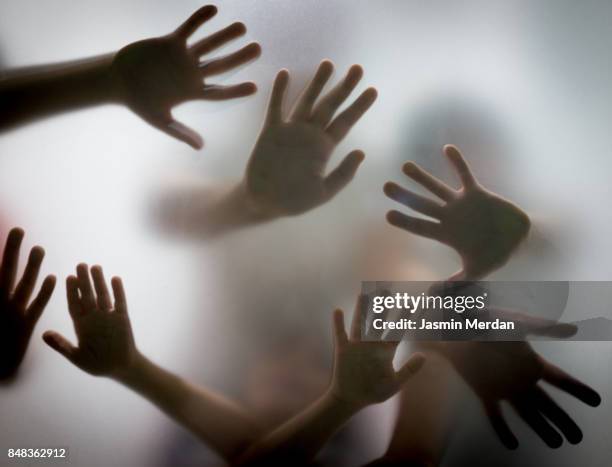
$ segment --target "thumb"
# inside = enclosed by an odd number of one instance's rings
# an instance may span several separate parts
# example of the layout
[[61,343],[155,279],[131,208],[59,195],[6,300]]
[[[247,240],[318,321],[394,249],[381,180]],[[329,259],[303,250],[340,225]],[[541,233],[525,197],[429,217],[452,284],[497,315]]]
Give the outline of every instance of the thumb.
[[201,149],[204,145],[202,137],[194,130],[175,120],[171,115],[157,116],[153,117],[144,115],[145,120],[154,126],[172,137],[184,142],[195,149]]
[[77,348],[64,337],[58,333],[54,331],[46,331],[42,337],[46,344],[62,355],[74,364],[78,366],[76,362]]
[[171,119],[165,126],[165,131],[170,135],[190,145],[195,149],[201,149],[203,146],[203,141],[201,137],[197,132],[183,124],[175,120]]
[[421,369],[424,364],[426,360],[425,356],[421,353],[414,353],[410,358],[400,369],[396,374],[398,380],[400,384],[403,384]]
[[324,185],[326,189],[327,194],[330,199],[334,196],[352,180],[359,166],[365,157],[364,153],[358,149],[348,154],[336,168],[328,175],[324,181]]

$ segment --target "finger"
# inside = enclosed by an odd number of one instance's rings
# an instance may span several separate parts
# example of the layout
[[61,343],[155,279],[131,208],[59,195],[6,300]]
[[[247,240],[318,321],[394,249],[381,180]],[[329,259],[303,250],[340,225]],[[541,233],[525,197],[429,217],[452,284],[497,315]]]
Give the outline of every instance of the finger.
[[205,85],[202,95],[202,98],[208,100],[225,100],[244,97],[253,94],[258,90],[254,82],[245,82],[235,85],[226,86],[216,85]]
[[304,120],[310,117],[315,102],[327,82],[333,73],[334,67],[333,63],[328,60],[323,60],[320,64],[314,76],[297,101],[290,117],[291,120]]
[[12,291],[16,278],[20,247],[24,236],[24,231],[20,228],[13,228],[8,235],[3,255],[2,264],[0,268],[0,291],[8,295]]
[[111,283],[115,300],[114,308],[117,313],[123,314],[127,314],[127,302],[125,293],[123,285],[121,278],[117,277],[112,277]]
[[414,353],[406,363],[396,373],[396,377],[400,385],[402,385],[406,382],[421,369],[424,364],[426,360],[425,356],[420,353]]
[[79,290],[79,281],[77,277],[73,276],[68,276],[66,280],[66,289],[68,308],[70,314],[73,320],[80,316],[84,311],[82,306],[81,301]]
[[519,415],[550,448],[558,448],[563,444],[563,439],[560,435],[538,411],[536,402],[532,400],[526,401],[511,401],[511,403]]
[[324,185],[328,199],[332,198],[348,184],[353,178],[358,168],[365,158],[365,154],[359,150],[355,150],[348,154],[343,160],[324,180]]
[[503,416],[501,409],[498,403],[494,403],[485,407],[485,410],[492,427],[500,440],[506,448],[513,450],[517,448],[519,444],[517,440]]
[[40,289],[40,290],[28,308],[27,313],[28,317],[35,323],[38,321],[49,301],[53,293],[56,283],[56,276],[50,275],[45,278]]
[[283,103],[289,80],[289,73],[286,69],[282,69],[277,74],[274,82],[270,98],[266,119],[268,123],[277,123],[283,121]]
[[97,306],[99,310],[104,311],[109,311],[113,308],[111,299],[105,280],[102,267],[98,265],[91,268],[91,272],[97,297]]
[[420,236],[437,240],[442,242],[441,237],[440,224],[433,222],[406,215],[397,211],[393,210],[387,213],[387,220],[390,224]]
[[81,305],[85,313],[96,311],[97,306],[93,288],[91,282],[89,271],[87,264],[81,263],[76,267],[78,282],[78,286],[81,297]]
[[350,333],[350,337],[352,341],[361,341],[363,321],[363,317],[367,313],[368,300],[368,296],[364,294],[360,294],[357,300],[352,320]]
[[231,54],[218,58],[201,62],[199,66],[202,75],[206,77],[223,73],[242,65],[258,57],[261,53],[261,46],[257,43],[254,42]]
[[37,246],[31,249],[24,273],[15,290],[14,297],[15,303],[22,307],[26,307],[29,301],[35,286],[40,269],[45,253],[44,249],[39,246]]
[[[375,319],[379,319],[385,322],[390,312],[390,308],[385,307],[384,311],[379,313],[374,313],[372,309],[371,316],[366,319],[365,328],[366,326],[365,332],[369,339],[377,341],[381,340],[383,336],[385,329],[376,329],[373,323]],[[384,289],[381,293],[377,294],[377,296],[385,298],[392,295],[389,289]]]
[[593,389],[556,366],[544,360],[543,361],[543,380],[568,393],[590,406],[595,407],[601,403],[601,396]]
[[342,112],[331,122],[326,131],[329,136],[337,143],[343,140],[344,138],[352,128],[369,109],[377,99],[378,93],[375,88],[368,88],[346,109]]
[[217,8],[212,5],[208,5],[199,9],[195,12],[180,26],[175,30],[174,34],[186,40],[203,24],[217,14]]
[[582,431],[574,421],[545,391],[538,387],[534,391],[534,396],[538,403],[538,407],[541,413],[553,423],[561,432],[571,444],[576,444],[580,443],[583,437]]
[[384,186],[384,193],[390,198],[421,213],[439,220],[443,213],[443,207],[440,203],[405,189],[392,182],[387,182]]
[[199,56],[204,55],[243,35],[246,33],[246,26],[241,22],[236,22],[219,31],[194,43],[190,50],[196,55]]
[[402,169],[405,175],[406,175],[441,199],[448,202],[455,198],[457,192],[447,185],[427,172],[417,165],[412,162],[407,162]]
[[162,119],[148,119],[149,122],[162,131],[171,136],[179,140],[184,142],[193,148],[197,150],[202,148],[204,143],[201,136],[197,132],[183,124],[175,120],[170,116]]
[[348,341],[348,337],[346,333],[344,322],[344,315],[342,310],[336,309],[333,314],[333,323],[334,333],[337,345],[341,346],[345,345]]
[[457,147],[453,145],[445,145],[443,149],[444,154],[446,155],[454,167],[464,187],[470,188],[476,185],[477,183],[467,163]]
[[43,341],[56,351],[61,354],[70,361],[77,366],[77,355],[78,349],[70,342],[64,337],[58,333],[54,331],[46,331],[43,335]]
[[353,65],[347,73],[343,81],[335,86],[327,95],[323,97],[315,107],[310,120],[324,127],[326,127],[332,119],[338,109],[353,91],[363,76],[363,69],[358,65]]

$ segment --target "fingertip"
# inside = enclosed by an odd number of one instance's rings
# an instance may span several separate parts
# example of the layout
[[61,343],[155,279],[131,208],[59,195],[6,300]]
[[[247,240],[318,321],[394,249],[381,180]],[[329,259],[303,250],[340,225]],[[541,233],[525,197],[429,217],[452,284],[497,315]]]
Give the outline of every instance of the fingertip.
[[460,151],[459,151],[458,147],[452,144],[447,144],[443,146],[443,151],[447,156],[452,157],[456,157],[460,155]]
[[389,181],[383,185],[383,190],[384,194],[390,197],[393,193],[395,190],[397,185],[393,182]]
[[365,154],[363,151],[359,150],[355,150],[352,154],[352,157],[358,166],[360,164],[365,160]]
[[10,238],[20,239],[24,237],[25,233],[24,229],[23,229],[19,227],[15,227],[10,230],[9,235]]
[[423,353],[417,352],[410,357],[409,365],[413,372],[420,370],[425,363],[426,361],[426,357]]
[[401,213],[395,210],[390,210],[392,211],[388,211],[386,215],[386,219],[389,223],[393,225],[397,225],[399,221],[401,214]]
[[402,170],[405,174],[410,176],[410,175],[414,174],[418,171],[418,167],[414,162],[410,161],[408,162],[407,162],[402,166]]
[[330,59],[326,58],[322,60],[319,65],[320,68],[329,69],[333,69],[334,65],[332,61]]
[[41,260],[43,259],[45,255],[45,251],[43,247],[36,245],[31,250],[30,254],[32,259]]
[[370,99],[373,101],[377,99],[378,96],[378,92],[377,88],[373,87],[369,87],[364,91],[364,95],[365,95]]
[[48,345],[54,348],[56,347],[56,342],[57,344],[56,338],[57,332],[48,330],[43,333],[42,336],[43,341]]
[[87,263],[78,263],[76,267],[77,272],[84,272],[84,273],[88,272],[89,268]]
[[246,33],[247,29],[246,25],[242,22],[238,21],[231,25],[231,27],[236,33],[241,34],[241,35]]
[[255,55],[253,56],[258,56],[262,53],[262,49],[261,45],[257,42],[252,42],[246,46],[245,49],[246,51],[251,52]]

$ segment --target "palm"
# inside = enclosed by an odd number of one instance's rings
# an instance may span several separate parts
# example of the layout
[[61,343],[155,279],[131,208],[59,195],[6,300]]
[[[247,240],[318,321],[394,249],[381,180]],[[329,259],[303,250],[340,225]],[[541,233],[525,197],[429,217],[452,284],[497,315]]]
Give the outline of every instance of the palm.
[[255,85],[250,82],[227,86],[211,85],[206,82],[207,78],[229,71],[257,57],[261,52],[258,44],[252,43],[229,55],[211,60],[202,60],[201,57],[230,41],[244,34],[247,28],[241,23],[235,23],[189,46],[186,41],[200,26],[216,14],[216,7],[209,5],[198,10],[184,23],[172,33],[165,36],[135,42],[121,49],[114,57],[111,68],[111,76],[119,99],[150,124],[195,148],[199,148],[204,144],[199,134],[173,118],[171,112],[173,107],[184,102],[195,99],[212,100],[222,100],[246,96],[256,91]]
[[363,92],[345,111],[334,117],[338,109],[356,87],[362,75],[362,69],[356,65],[352,67],[343,81],[322,98],[317,100],[333,69],[332,63],[324,60],[287,119],[283,114],[283,102],[288,84],[289,76],[285,70],[281,71],[275,80],[265,124],[253,150],[246,171],[244,186],[253,206],[261,212],[271,216],[286,216],[300,214],[324,203],[333,197],[351,180],[364,157],[362,151],[352,151],[330,174],[326,175],[327,167],[335,148],[376,99],[376,91],[371,88]]
[[392,363],[396,351],[397,345],[392,343],[358,342],[360,343],[352,343],[346,348],[339,350],[336,359],[336,370],[338,383],[336,387],[337,393],[342,394],[343,399],[358,406],[382,402],[386,400],[397,392],[400,386],[395,370]]
[[148,118],[157,115],[163,115],[169,112],[171,108],[183,102],[201,97],[203,80],[198,68],[198,59],[187,51],[183,43],[172,36],[167,36],[140,41],[129,45],[119,51],[113,60],[113,72],[121,84],[120,90],[125,101],[135,112]]
[[94,375],[113,375],[130,364],[132,356],[132,352],[135,347],[131,329],[127,316],[112,312],[102,316],[97,314],[87,315],[76,325],[76,332],[79,343],[78,350],[74,357],[82,370]]
[[435,220],[434,221],[405,215],[395,210],[388,213],[388,222],[415,234],[436,240],[452,247],[462,257],[463,267],[457,278],[476,279],[484,276],[505,263],[528,233],[530,225],[529,217],[517,206],[486,190],[477,182],[459,151],[453,146],[445,146],[444,152],[454,166],[463,184],[461,190],[454,190],[413,163],[406,163],[403,169],[405,174],[434,194],[440,201],[422,196],[390,182],[385,185],[385,193],[391,198]]
[[326,197],[325,170],[335,144],[320,128],[306,123],[302,124],[280,124],[268,127],[260,136],[253,151],[247,172],[247,187],[256,204],[268,206],[270,210],[279,215],[293,215],[303,213],[318,205]]
[[444,214],[440,220],[442,235],[441,240],[455,249],[460,255],[464,263],[466,272],[469,277],[480,277],[502,265],[507,261],[520,242],[524,237],[528,221],[525,214],[517,207],[511,203],[477,186],[474,190],[463,192],[458,198],[448,203]]

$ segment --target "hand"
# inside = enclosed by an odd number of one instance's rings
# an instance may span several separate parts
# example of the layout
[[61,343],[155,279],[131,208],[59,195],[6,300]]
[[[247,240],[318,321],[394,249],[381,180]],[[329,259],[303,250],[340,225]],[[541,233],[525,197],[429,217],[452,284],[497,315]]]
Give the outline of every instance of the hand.
[[30,299],[34,290],[45,252],[40,246],[32,248],[24,273],[19,283],[15,286],[19,257],[20,246],[24,236],[24,230],[15,228],[9,233],[0,267],[0,380],[8,380],[15,375],[26,352],[31,335],[51,296],[55,286],[55,277],[51,275],[47,276],[34,300],[30,304]]
[[564,440],[551,424],[555,425],[571,444],[578,444],[582,439],[582,432],[574,421],[548,394],[538,383],[544,381],[572,395],[590,406],[598,406],[602,399],[594,390],[544,359],[526,342],[504,342],[494,343],[472,342],[443,343],[443,353],[480,399],[489,420],[499,438],[508,449],[518,448],[518,442],[507,423],[499,405],[502,400],[507,400],[517,413],[541,438],[550,448],[558,448]]
[[360,151],[353,151],[326,177],[326,170],[330,157],[338,144],[375,101],[378,92],[373,88],[368,88],[344,111],[334,118],[335,113],[355,88],[363,75],[362,68],[356,65],[351,67],[343,81],[318,101],[318,97],[333,71],[333,64],[329,61],[322,61],[314,77],[302,94],[288,118],[284,117],[283,102],[289,79],[289,73],[284,69],[278,73],[273,88],[266,119],[249,161],[243,186],[251,205],[256,212],[272,217],[296,215],[310,210],[333,198],[353,177],[365,155]]
[[[425,360],[423,355],[416,353],[396,372],[393,366],[393,361],[399,342],[386,342],[381,340],[369,342],[361,341],[361,329],[362,315],[367,311],[368,297],[360,294],[352,321],[350,340],[346,333],[342,310],[335,310],[333,317],[333,321],[335,337],[335,357],[331,393],[337,399],[354,407],[364,407],[368,405],[383,402],[399,391],[405,382],[421,368]],[[372,328],[368,334],[370,339],[381,339],[383,334]]]
[[436,220],[436,222],[406,215],[396,211],[390,211],[387,216],[388,223],[418,235],[436,240],[455,249],[462,259],[463,269],[452,278],[466,280],[474,280],[482,277],[505,264],[517,247],[526,236],[530,227],[529,217],[517,206],[482,187],[475,178],[466,162],[457,148],[447,144],[442,150],[458,173],[463,186],[458,190],[453,189],[411,162],[406,163],[403,168],[404,173],[443,201],[433,200],[405,189],[392,182],[385,184],[384,191],[388,197]]
[[176,30],[168,35],[145,40],[133,43],[120,50],[115,56],[111,66],[111,75],[116,86],[118,97],[136,113],[153,126],[197,149],[203,147],[203,141],[199,134],[173,118],[171,112],[172,107],[184,102],[197,99],[212,100],[223,100],[241,97],[253,94],[256,90],[255,84],[251,82],[228,86],[207,84],[206,79],[211,76],[227,72],[260,56],[261,48],[257,43],[252,43],[233,53],[223,57],[202,61],[200,57],[209,53],[228,42],[241,36],[247,31],[243,23],[235,23],[189,46],[186,41],[200,26],[214,16],[217,11],[216,7],[209,5],[201,8]]
[[44,332],[43,339],[48,345],[61,354],[82,370],[95,376],[107,376],[119,378],[127,372],[139,356],[134,340],[127,310],[127,303],[121,279],[115,276],[111,282],[115,301],[113,305],[100,265],[92,267],[93,287],[90,278],[89,267],[81,263],[77,268],[77,277],[69,276],[66,282],[68,309],[73,322],[78,342],[77,348],[61,335],[53,331]]

